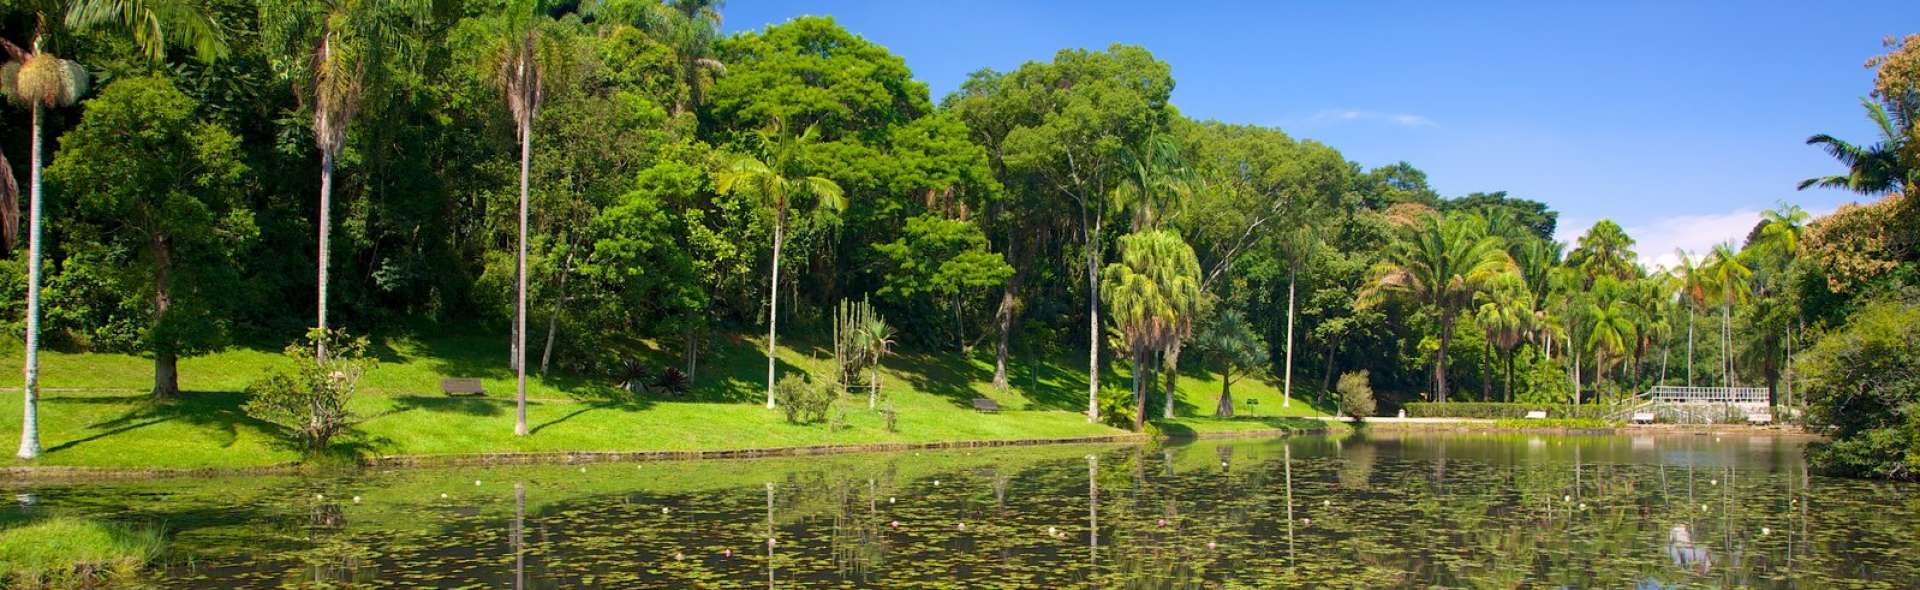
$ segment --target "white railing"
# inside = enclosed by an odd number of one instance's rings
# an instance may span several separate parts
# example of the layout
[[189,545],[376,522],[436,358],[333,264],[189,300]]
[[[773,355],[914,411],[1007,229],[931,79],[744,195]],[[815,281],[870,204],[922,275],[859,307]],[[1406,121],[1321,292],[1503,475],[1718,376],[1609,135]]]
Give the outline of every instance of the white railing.
[[1749,404],[1764,405],[1770,403],[1769,391],[1764,388],[1704,387],[1666,386],[1654,386],[1647,394],[1647,398],[1654,402],[1673,403]]

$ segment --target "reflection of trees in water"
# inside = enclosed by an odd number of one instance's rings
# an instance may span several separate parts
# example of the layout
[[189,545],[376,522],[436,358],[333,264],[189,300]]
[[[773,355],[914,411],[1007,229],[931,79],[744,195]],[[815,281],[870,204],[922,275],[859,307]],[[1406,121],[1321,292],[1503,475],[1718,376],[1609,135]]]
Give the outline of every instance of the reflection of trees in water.
[[[1811,478],[1797,465],[1776,472],[1719,458],[1708,437],[1656,441],[1658,453],[1636,452],[1637,461],[1672,460],[1670,465],[1621,463],[1621,455],[1548,437],[1537,450],[1518,438],[1491,456],[1481,438],[1461,437],[1442,452],[1437,443],[1402,440],[1203,441],[1169,448],[1055,449],[1050,459],[1008,460],[1029,453],[936,453],[781,462],[713,462],[694,467],[645,465],[613,484],[565,469],[531,468],[487,481],[530,478],[521,495],[504,486],[467,487],[474,478],[426,471],[371,475],[355,489],[403,488],[405,501],[370,493],[367,505],[316,500],[312,489],[284,493],[260,524],[228,522],[202,531],[183,526],[180,547],[203,546],[216,535],[262,547],[259,558],[202,579],[202,586],[256,586],[263,581],[220,583],[253,572],[269,572],[267,585],[565,587],[593,577],[606,587],[752,587],[772,583],[779,587],[933,587],[1005,584],[1026,587],[1144,588],[1399,587],[1517,588],[1521,587],[1841,587],[1836,578],[1876,574],[1900,587],[1920,570],[1904,559],[1920,547],[1911,488]],[[466,493],[437,500],[449,478]],[[175,495],[167,500],[175,511],[191,500]],[[1676,543],[1675,526],[1686,526],[1685,543]],[[689,487],[688,477],[717,481]],[[1692,550],[1676,562],[1674,547]],[[1708,454],[1683,452],[1695,443]]]

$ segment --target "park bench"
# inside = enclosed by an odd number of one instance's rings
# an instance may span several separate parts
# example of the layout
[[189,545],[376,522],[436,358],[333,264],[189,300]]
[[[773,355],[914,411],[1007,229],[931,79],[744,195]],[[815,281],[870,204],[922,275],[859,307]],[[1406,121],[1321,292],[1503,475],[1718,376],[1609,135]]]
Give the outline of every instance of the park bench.
[[1534,410],[1526,413],[1524,417],[1526,419],[1546,419],[1548,416],[1546,411],[1540,410]]
[[1000,411],[1000,406],[995,400],[984,398],[976,398],[972,400],[972,406],[978,411],[990,413],[996,413]]
[[481,380],[472,378],[450,378],[441,380],[441,388],[444,394],[451,397],[476,397],[486,395]]
[[1637,412],[1631,415],[1630,421],[1631,423],[1642,424],[1652,424],[1655,420],[1655,414],[1651,412]]
[[1747,419],[1750,424],[1771,424],[1773,420],[1770,412],[1756,412],[1747,414]]

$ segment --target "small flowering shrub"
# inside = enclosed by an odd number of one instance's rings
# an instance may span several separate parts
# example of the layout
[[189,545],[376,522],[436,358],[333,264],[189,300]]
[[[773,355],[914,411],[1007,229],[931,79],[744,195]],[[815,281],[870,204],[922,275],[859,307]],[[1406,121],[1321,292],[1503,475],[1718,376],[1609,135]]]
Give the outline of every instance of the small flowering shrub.
[[359,419],[346,407],[356,392],[360,378],[374,361],[366,357],[367,341],[364,337],[351,337],[343,330],[328,331],[313,328],[305,338],[289,345],[282,353],[292,361],[294,370],[272,372],[247,387],[248,399],[242,408],[250,417],[279,426],[290,437],[309,451],[323,450],[339,435],[349,430]]

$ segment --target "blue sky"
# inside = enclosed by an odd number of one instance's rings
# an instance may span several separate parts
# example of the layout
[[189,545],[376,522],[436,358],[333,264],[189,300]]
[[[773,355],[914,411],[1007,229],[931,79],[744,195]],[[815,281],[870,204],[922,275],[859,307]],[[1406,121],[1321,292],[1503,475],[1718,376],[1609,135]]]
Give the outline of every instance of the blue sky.
[[1886,35],[1920,32],[1920,11],[1902,2],[1260,2],[1238,3],[946,1],[818,1],[756,2],[737,0],[726,7],[726,30],[756,29],[801,15],[832,15],[843,26],[899,54],[939,99],[977,68],[1009,70],[1069,47],[1102,48],[1114,42],[1141,45],[1172,66],[1177,85],[1172,100],[1187,116],[1280,127],[1295,136],[1322,140],[1367,167],[1405,160],[1424,170],[1443,196],[1498,190],[1546,202],[1562,213],[1562,238],[1570,239],[1600,218],[1614,218],[1640,241],[1643,260],[1659,263],[1675,248],[1695,250],[1743,235],[1761,211],[1784,199],[1820,214],[1857,197],[1836,191],[1794,191],[1796,180],[1837,170],[1830,158],[1801,142],[1816,131],[1861,141],[1874,137],[1858,102],[1870,85],[1871,73],[1862,67]]

